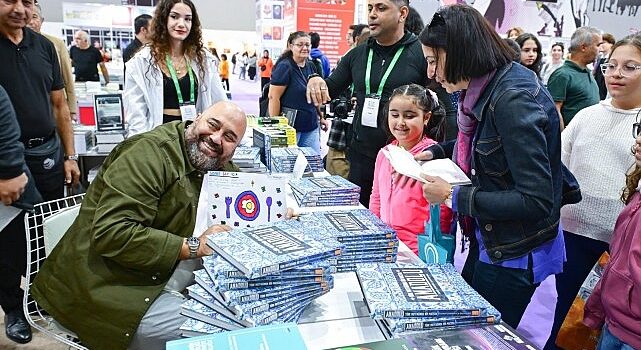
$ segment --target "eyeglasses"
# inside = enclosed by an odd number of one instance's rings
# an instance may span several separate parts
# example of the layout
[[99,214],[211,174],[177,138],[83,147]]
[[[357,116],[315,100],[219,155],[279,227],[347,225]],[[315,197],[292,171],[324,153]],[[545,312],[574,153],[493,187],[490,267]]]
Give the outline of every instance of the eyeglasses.
[[446,24],[445,20],[439,12],[437,12],[436,11],[427,27],[430,28],[432,28],[438,26],[443,26]]
[[641,134],[641,122],[639,122],[639,114],[641,113],[641,109],[640,109],[635,118],[636,122],[634,123],[633,124],[633,137],[636,138],[640,136]]
[[311,44],[307,43],[299,43],[295,44],[292,44],[295,46],[300,49],[304,47],[306,48],[310,48],[311,46]]
[[615,74],[618,70],[621,77],[629,77],[636,74],[637,71],[641,70],[641,65],[634,64],[630,63],[620,66],[618,66],[612,63],[604,63],[600,65],[602,72],[604,76],[610,76]]

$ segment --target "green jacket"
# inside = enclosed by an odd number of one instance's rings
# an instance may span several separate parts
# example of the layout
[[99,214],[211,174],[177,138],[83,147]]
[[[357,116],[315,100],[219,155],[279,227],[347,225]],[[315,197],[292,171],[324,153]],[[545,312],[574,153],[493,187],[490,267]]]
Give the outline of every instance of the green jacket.
[[[42,266],[32,286],[32,293],[37,302],[62,325],[76,333],[83,344],[92,349],[126,349],[147,309],[160,293],[175,269],[184,237],[191,236],[195,225],[196,213],[203,175],[190,164],[184,145],[185,123],[174,122],[160,126],[149,132],[127,139],[113,151],[105,161],[100,172],[86,193],[78,217]],[[238,170],[231,162],[223,166],[226,171]]]

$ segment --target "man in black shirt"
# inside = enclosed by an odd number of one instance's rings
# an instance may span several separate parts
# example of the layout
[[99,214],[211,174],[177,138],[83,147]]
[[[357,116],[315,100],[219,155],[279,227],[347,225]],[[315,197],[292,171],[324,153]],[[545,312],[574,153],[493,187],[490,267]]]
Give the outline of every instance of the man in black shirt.
[[[0,84],[5,88],[14,107],[21,132],[20,140],[25,146],[25,161],[35,180],[37,188],[45,200],[53,200],[63,196],[64,183],[77,183],[80,176],[73,141],[73,130],[69,111],[63,91],[64,86],[55,49],[50,41],[25,26],[32,18],[34,0],[14,0],[12,1],[0,1],[0,61],[2,65],[0,72]],[[22,314],[22,292],[20,288],[20,276],[25,273],[26,255],[24,225],[21,222],[7,226],[0,234],[0,256],[15,258],[0,260],[0,303],[5,313],[5,325],[7,337],[17,342],[25,343],[31,341],[31,331]]]
[[138,51],[139,49],[149,41],[148,37],[150,33],[149,32],[149,24],[152,17],[147,14],[143,14],[136,17],[134,21],[135,37],[134,41],[125,48],[123,52],[123,59],[124,63],[128,62]]
[[84,31],[77,31],[74,36],[74,40],[77,45],[70,48],[70,57],[74,68],[75,80],[77,82],[96,81],[100,81],[97,68],[99,64],[106,84],[109,83],[109,77],[107,69],[103,61],[102,55],[98,49],[90,45],[88,34]]
[[[367,43],[351,49],[340,61],[336,68],[327,79],[311,76],[307,85],[307,99],[317,105],[336,97],[353,83],[357,106],[351,130],[347,132],[348,140],[348,158],[350,165],[349,180],[361,187],[360,203],[368,207],[372,188],[376,156],[378,152],[387,142],[387,136],[383,128],[385,107],[393,90],[400,86],[413,83],[425,86],[427,82],[427,64],[422,52],[421,44],[414,34],[404,31],[404,22],[409,12],[408,0],[368,0],[368,23],[371,36]],[[364,111],[365,102],[378,107],[376,111]],[[370,76],[366,77],[367,66],[370,67]],[[389,72],[386,80],[382,78]],[[369,56],[372,62],[367,64]]]

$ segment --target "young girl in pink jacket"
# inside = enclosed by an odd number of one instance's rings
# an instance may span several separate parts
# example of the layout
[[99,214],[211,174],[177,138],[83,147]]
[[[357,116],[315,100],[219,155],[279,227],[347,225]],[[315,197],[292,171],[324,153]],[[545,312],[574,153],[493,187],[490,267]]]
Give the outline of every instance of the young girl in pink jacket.
[[[369,205],[369,209],[386,223],[396,230],[398,238],[410,248],[415,254],[418,250],[417,235],[424,233],[425,221],[429,219],[429,204],[423,196],[421,184],[416,182],[402,188],[394,183],[393,168],[381,150],[378,154],[376,159],[373,186]],[[415,155],[436,142],[434,139],[444,118],[442,114],[433,115],[432,112],[440,108],[435,94],[429,90],[417,84],[400,86],[393,91],[388,104],[387,120],[384,126],[394,145],[402,147]],[[441,205],[440,225],[443,233],[449,233],[452,219],[452,211],[444,205]]]

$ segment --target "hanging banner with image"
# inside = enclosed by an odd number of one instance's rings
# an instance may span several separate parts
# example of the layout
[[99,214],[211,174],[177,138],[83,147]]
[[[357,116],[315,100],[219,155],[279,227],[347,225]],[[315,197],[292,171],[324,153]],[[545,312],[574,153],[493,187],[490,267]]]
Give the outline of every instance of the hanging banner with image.
[[311,32],[317,32],[320,36],[320,49],[328,58],[332,67],[335,67],[338,60],[349,48],[345,35],[352,24],[354,20],[355,0],[298,0],[297,5],[297,29],[302,31]]

